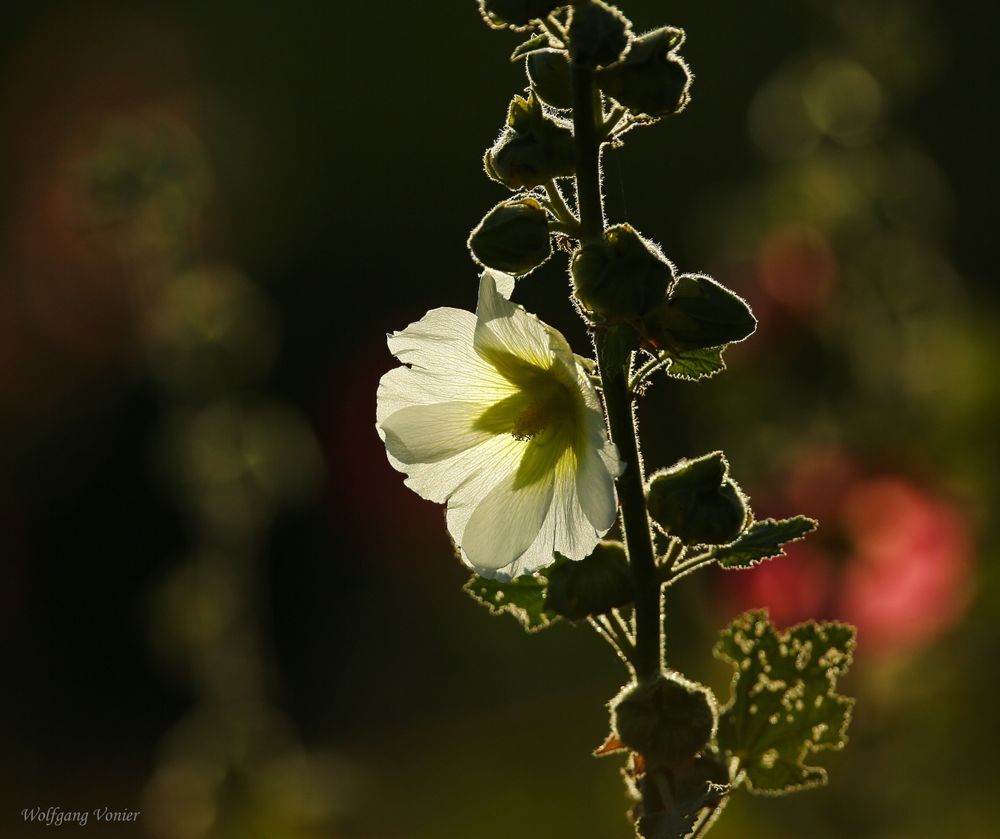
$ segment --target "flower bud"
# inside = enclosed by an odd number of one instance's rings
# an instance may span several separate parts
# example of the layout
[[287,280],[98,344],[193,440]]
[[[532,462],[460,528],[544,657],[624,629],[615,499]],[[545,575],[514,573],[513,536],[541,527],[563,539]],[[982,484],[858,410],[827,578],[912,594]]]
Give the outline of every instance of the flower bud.
[[546,116],[538,98],[532,92],[527,99],[515,97],[509,109],[507,128],[484,156],[484,166],[488,175],[511,189],[531,188],[543,185],[553,178],[572,175],[575,170],[575,147],[572,131],[567,127]]
[[551,245],[548,227],[548,215],[534,198],[521,198],[500,203],[488,213],[470,235],[468,245],[473,256],[481,265],[517,276],[526,274],[543,263],[551,254]]
[[597,72],[597,81],[602,90],[634,114],[657,118],[681,112],[688,102],[691,74],[684,61],[675,51],[683,41],[683,31],[666,26],[633,40],[631,48],[621,61]]
[[611,703],[612,725],[622,743],[631,750],[638,752],[649,762],[666,763],[684,760],[695,756],[707,746],[716,729],[717,717],[715,701],[708,689],[676,674],[659,673],[655,678],[630,685]]
[[616,607],[627,605],[633,601],[634,595],[632,576],[623,545],[616,542],[600,542],[590,556],[581,561],[565,561],[554,566],[548,573],[548,583],[546,591],[545,609],[570,620],[580,620],[592,615],[605,613]]
[[711,545],[726,544],[735,540],[748,523],[749,513],[745,497],[728,475],[728,464],[723,453],[717,451],[693,460],[683,460],[668,469],[654,474],[649,481],[647,493],[647,506],[650,517],[667,533],[678,538],[686,545],[704,544]]
[[526,72],[533,88],[541,100],[554,108],[567,109],[572,108],[572,99],[570,66],[565,52],[558,50],[548,49],[534,52],[526,57]]
[[644,318],[643,326],[647,343],[655,349],[681,351],[718,346],[743,340],[755,331],[756,321],[746,301],[711,278],[703,275],[683,275],[678,277],[665,301]]
[[634,790],[640,802],[637,811],[638,834],[645,839],[662,839],[680,836],[676,826],[693,823],[701,811],[714,809],[728,792],[730,780],[728,769],[718,753],[709,748],[696,757],[652,767],[648,761],[644,762],[644,772],[634,779]]
[[617,62],[629,45],[631,23],[618,9],[609,6],[600,0],[591,0],[591,2],[575,6],[573,12],[568,31],[570,57],[576,63],[593,68]]
[[567,4],[556,0],[480,0],[480,11],[487,24],[494,28],[500,28],[509,27],[517,29],[522,29],[528,26],[535,20],[543,19],[556,9]]
[[603,240],[587,243],[574,254],[571,264],[571,269],[576,296],[586,309],[607,318],[637,318],[649,312],[662,302],[673,277],[673,267],[662,255],[656,247],[644,239],[627,223],[607,228]]

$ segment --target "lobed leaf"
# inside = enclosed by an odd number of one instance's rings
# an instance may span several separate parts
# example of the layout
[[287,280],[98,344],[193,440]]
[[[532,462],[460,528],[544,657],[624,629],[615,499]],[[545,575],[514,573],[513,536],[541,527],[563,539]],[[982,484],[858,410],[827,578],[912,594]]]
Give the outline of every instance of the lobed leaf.
[[537,575],[524,575],[508,582],[500,581],[473,575],[463,588],[471,597],[487,607],[494,614],[511,614],[529,633],[542,630],[558,620],[558,616],[546,611],[545,606],[546,583],[544,579]]
[[770,518],[754,522],[742,535],[731,544],[717,549],[715,556],[720,566],[729,569],[748,569],[766,560],[785,555],[782,547],[787,543],[800,540],[818,527],[818,522],[806,516],[799,515],[789,519],[777,520]]
[[722,634],[713,653],[735,667],[730,700],[719,716],[718,743],[726,758],[738,757],[743,778],[751,792],[778,795],[826,784],[826,770],[805,764],[811,753],[826,749],[838,750],[844,746],[854,700],[836,693],[837,679],[849,669],[855,646],[855,629],[847,624],[806,622],[781,633],[771,625],[766,610],[756,610],[738,617]]
[[726,365],[722,356],[725,345],[714,347],[702,348],[671,354],[669,363],[665,371],[672,378],[690,381],[699,381],[710,378],[726,369]]

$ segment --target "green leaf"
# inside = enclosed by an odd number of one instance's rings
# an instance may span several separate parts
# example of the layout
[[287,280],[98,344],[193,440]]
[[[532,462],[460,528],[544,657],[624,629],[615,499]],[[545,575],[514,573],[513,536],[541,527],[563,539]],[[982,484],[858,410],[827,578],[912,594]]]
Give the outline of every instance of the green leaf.
[[855,628],[836,622],[818,624],[810,621],[780,633],[770,624],[766,610],[746,612],[722,633],[714,654],[735,667],[730,701],[719,716],[718,743],[727,758],[737,757],[749,791],[777,795],[826,784],[826,770],[804,764],[811,753],[825,749],[838,750],[844,746],[854,700],[836,693],[837,679],[849,669],[855,646]]
[[670,360],[665,372],[672,378],[690,381],[700,381],[711,377],[725,370],[726,366],[722,356],[725,345],[713,347],[696,349],[669,355]]
[[744,569],[753,567],[763,561],[784,555],[783,544],[802,539],[818,527],[818,522],[811,518],[800,515],[795,517],[781,520],[767,519],[756,521],[737,539],[731,544],[718,549],[715,554],[717,561],[722,567],[730,569]]
[[511,614],[530,633],[546,628],[559,618],[545,610],[545,579],[536,575],[524,575],[509,582],[504,582],[473,575],[463,588],[473,598],[484,605],[494,614]]
[[531,38],[517,46],[512,53],[510,58],[511,62],[516,62],[533,52],[537,50],[549,48],[550,44],[548,34],[542,33]]

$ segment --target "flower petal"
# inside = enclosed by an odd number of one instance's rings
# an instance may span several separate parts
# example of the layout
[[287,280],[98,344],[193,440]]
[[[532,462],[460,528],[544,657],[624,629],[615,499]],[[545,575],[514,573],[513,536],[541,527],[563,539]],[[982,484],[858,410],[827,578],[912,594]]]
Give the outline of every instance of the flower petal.
[[[551,507],[554,489],[554,475],[550,471],[541,480],[519,486],[516,473],[510,475],[490,491],[475,509],[465,526],[461,546],[465,558],[478,572],[490,575],[514,563],[535,541]],[[552,562],[551,551],[546,565]]]
[[377,419],[378,424],[399,409],[417,404],[432,404],[455,400],[459,401],[491,403],[512,394],[514,388],[487,361],[471,350],[477,320],[470,312],[451,308],[439,308],[428,312],[423,318],[404,329],[388,336],[387,341],[390,351],[407,366],[389,371],[379,384]]
[[394,412],[383,421],[380,426],[389,456],[405,465],[435,463],[451,458],[486,441],[492,434],[475,429],[475,421],[482,411],[481,406],[471,403],[454,401],[429,405],[413,405]]
[[496,272],[486,271],[481,275],[474,336],[474,345],[477,353],[497,365],[497,357],[509,356],[542,369],[549,369],[557,362],[566,370],[575,372],[576,366],[571,349],[562,335],[519,306],[506,299],[498,289]]

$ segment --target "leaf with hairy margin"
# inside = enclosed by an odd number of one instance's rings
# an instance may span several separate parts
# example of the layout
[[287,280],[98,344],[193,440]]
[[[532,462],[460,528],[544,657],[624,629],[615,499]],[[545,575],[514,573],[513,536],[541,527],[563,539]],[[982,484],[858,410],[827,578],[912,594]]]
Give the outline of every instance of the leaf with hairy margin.
[[722,356],[725,345],[715,347],[703,348],[679,352],[670,355],[670,361],[666,371],[667,375],[673,378],[688,381],[700,381],[713,377],[727,368]]
[[715,557],[719,565],[728,569],[745,569],[750,568],[766,560],[779,557],[784,555],[783,546],[787,543],[800,540],[818,527],[818,521],[801,515],[789,519],[777,520],[770,518],[756,521],[749,527],[732,543],[716,550]]
[[726,758],[738,757],[743,779],[751,793],[778,795],[825,784],[828,776],[823,768],[805,765],[811,754],[821,750],[839,750],[844,746],[854,700],[836,693],[837,679],[849,669],[855,647],[855,628],[835,621],[821,624],[811,621],[778,632],[771,624],[766,610],[755,610],[738,617],[722,634],[713,653],[735,667],[729,703],[720,711],[717,741]]
[[511,62],[516,62],[522,59],[527,55],[535,51],[548,48],[551,46],[549,38],[547,34],[541,33],[530,38],[516,47],[512,53],[510,58]]
[[494,614],[510,614],[529,632],[535,632],[546,628],[558,620],[558,616],[545,610],[546,580],[538,575],[524,575],[508,582],[500,581],[473,575],[463,588],[472,598],[484,605]]

